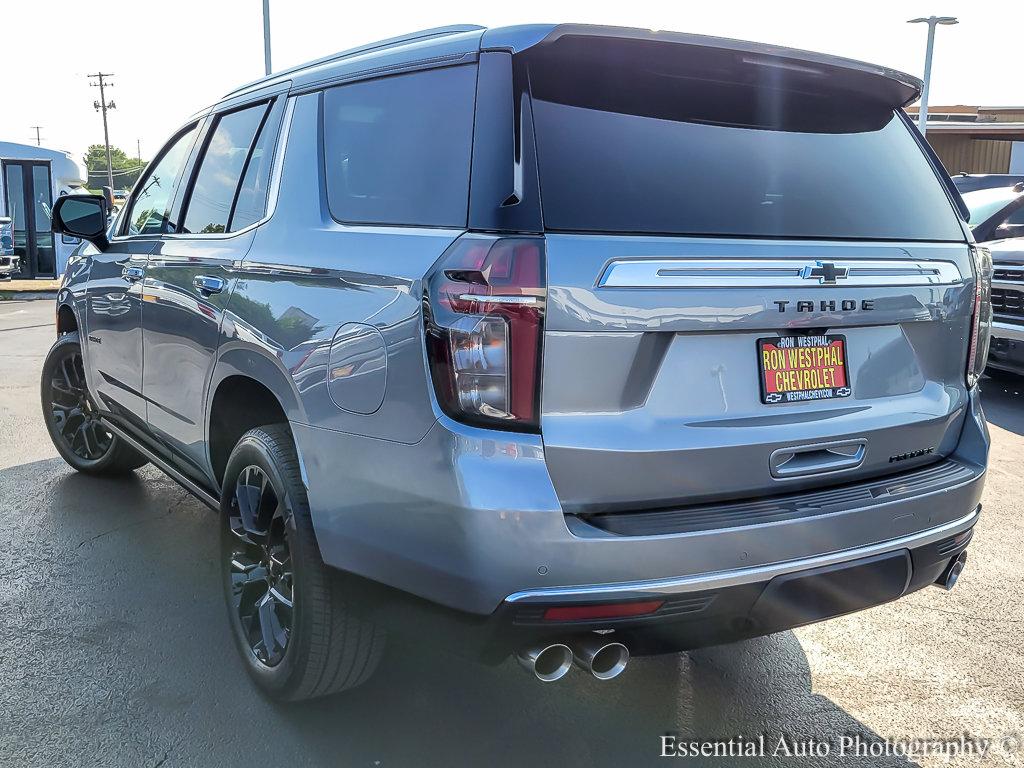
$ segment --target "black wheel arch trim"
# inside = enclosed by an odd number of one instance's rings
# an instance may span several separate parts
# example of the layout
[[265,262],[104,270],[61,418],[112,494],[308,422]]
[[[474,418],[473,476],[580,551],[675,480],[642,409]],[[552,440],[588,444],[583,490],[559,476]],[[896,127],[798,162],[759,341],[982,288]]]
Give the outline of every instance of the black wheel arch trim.
[[[207,463],[212,471],[213,463],[210,454],[211,437],[210,426],[213,404],[219,387],[226,379],[237,376],[250,379],[268,390],[278,402],[288,422],[306,423],[306,413],[291,376],[287,374],[276,357],[272,357],[258,347],[234,341],[227,341],[222,337],[222,341],[206,391],[204,411],[206,454]],[[309,487],[308,478],[302,452],[293,435],[293,443],[298,459],[301,478],[305,487]]]
[[236,342],[223,341],[206,392],[205,414],[207,443],[209,440],[209,420],[214,398],[219,387],[225,379],[235,376],[239,376],[251,379],[269,390],[275,397],[289,421],[305,422],[305,410],[295,389],[293,380],[283,369],[279,360],[273,359],[259,349]]

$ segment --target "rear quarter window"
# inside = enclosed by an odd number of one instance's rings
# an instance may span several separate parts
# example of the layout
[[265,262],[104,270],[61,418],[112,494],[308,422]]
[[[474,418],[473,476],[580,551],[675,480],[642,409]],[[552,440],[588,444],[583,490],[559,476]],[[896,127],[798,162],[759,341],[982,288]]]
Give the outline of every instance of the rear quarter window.
[[459,66],[423,71],[345,85],[324,91],[324,147],[329,207],[335,219],[349,223],[450,227],[466,227],[476,74],[476,66]]

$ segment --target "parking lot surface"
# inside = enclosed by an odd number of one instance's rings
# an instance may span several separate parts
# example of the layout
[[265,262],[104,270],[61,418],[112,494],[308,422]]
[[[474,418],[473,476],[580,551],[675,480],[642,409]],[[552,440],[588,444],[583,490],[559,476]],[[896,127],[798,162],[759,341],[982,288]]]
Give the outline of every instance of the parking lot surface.
[[[511,661],[493,669],[411,643],[393,643],[375,678],[349,695],[286,707],[269,703],[253,689],[231,644],[218,581],[215,515],[151,466],[124,480],[101,480],[75,474],[56,456],[40,417],[38,380],[41,363],[54,337],[52,302],[0,302],[0,766],[560,766],[661,766],[662,736],[675,735],[679,741],[764,737],[770,754],[752,758],[724,757],[676,761],[690,765],[948,765],[945,756],[839,755],[841,737],[858,737],[866,744],[913,739],[991,739],[986,758],[960,757],[954,764],[1024,765],[1024,380],[985,380],[983,395],[994,441],[983,511],[963,577],[954,592],[926,589],[894,604],[772,637],[680,655],[633,660],[621,678],[602,684],[575,670],[559,683],[542,685]],[[781,737],[796,749],[811,739],[831,745],[828,754],[794,760],[776,748]]]

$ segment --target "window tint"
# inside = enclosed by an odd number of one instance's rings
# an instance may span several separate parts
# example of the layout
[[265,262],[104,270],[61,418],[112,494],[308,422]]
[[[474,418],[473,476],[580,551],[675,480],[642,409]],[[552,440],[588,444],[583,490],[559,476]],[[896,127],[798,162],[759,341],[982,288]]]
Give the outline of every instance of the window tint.
[[168,219],[176,185],[196,137],[198,126],[194,126],[172,142],[154,168],[142,180],[139,185],[139,190],[128,212],[126,234],[160,234],[168,231]]
[[248,162],[229,225],[229,231],[237,231],[263,218],[266,210],[268,188],[275,146],[277,142],[283,111],[283,98],[272,109],[260,132]]
[[649,43],[596,43],[564,46],[563,54],[540,53],[529,65],[545,227],[558,230],[642,232],[738,236],[960,240],[963,236],[955,213],[936,174],[908,128],[891,106],[867,93],[845,92],[842,81],[774,70],[775,82],[741,57],[709,62],[710,52],[682,61],[673,44],[663,50]]
[[191,193],[181,232],[200,234],[222,233],[226,231],[232,205],[244,168],[245,163],[268,106],[264,103],[220,116],[208,140]]
[[324,125],[327,183],[330,209],[335,218],[348,222],[461,227],[466,225],[476,72],[476,66],[459,66],[396,76],[332,88],[324,93]]

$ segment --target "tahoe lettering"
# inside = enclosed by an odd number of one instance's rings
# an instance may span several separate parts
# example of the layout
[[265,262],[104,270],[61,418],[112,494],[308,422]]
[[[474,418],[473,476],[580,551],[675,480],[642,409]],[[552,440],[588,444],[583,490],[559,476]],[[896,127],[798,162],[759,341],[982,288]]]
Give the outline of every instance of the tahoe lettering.
[[777,300],[773,301],[779,312],[793,311],[802,312],[812,312],[816,311],[827,312],[842,311],[846,312],[859,310],[866,311],[875,310],[874,299],[864,299],[859,302],[851,299],[841,300],[821,300],[817,302],[808,300],[793,301],[789,300]]

